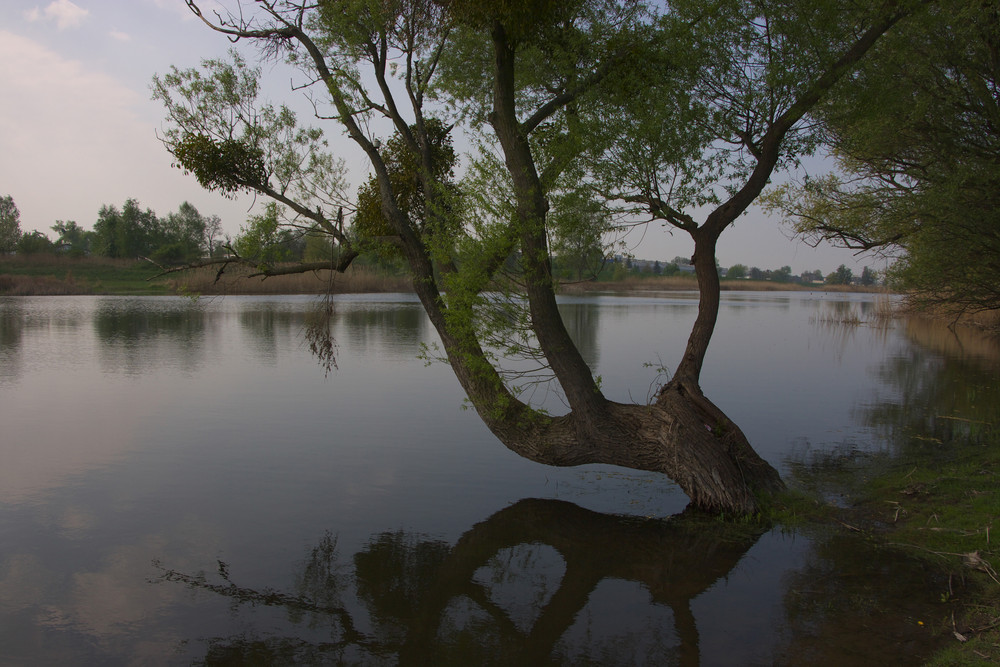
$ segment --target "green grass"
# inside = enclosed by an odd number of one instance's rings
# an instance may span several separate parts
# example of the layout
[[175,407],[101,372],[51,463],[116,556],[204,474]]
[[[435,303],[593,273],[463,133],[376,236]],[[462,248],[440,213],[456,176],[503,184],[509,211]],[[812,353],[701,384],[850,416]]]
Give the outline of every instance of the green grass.
[[928,561],[945,573],[957,586],[941,592],[942,603],[954,603],[952,636],[956,639],[929,664],[937,665],[972,665],[1000,663],[1000,545],[992,529],[1000,513],[1000,447],[965,447],[952,459],[904,466],[872,480],[868,495],[859,506],[892,527],[883,536],[887,545]]
[[344,273],[332,275],[329,271],[277,276],[266,279],[247,277],[251,270],[241,266],[231,266],[220,281],[215,267],[209,267],[157,277],[161,269],[145,260],[134,261],[95,257],[74,258],[65,256],[39,254],[26,256],[0,255],[0,295],[15,296],[89,294],[149,295],[195,294],[319,294],[329,289],[336,293],[400,292],[412,290],[412,280],[406,275],[392,275],[384,271],[363,266],[351,267]]
[[[888,550],[924,563],[929,574],[928,584],[940,598],[937,620],[926,619],[943,638],[944,649],[931,660],[931,665],[967,665],[1000,664],[1000,534],[993,533],[1000,511],[1000,436],[988,425],[990,433],[976,444],[955,442],[952,448],[896,458],[886,455],[834,454],[796,470],[791,481],[800,488],[770,500],[764,516],[780,526],[799,529],[818,526],[856,536],[880,550]],[[839,491],[840,503],[826,501],[830,490]]]
[[1000,454],[994,451],[966,454],[940,466],[915,466],[872,480],[871,493],[865,504],[872,512],[882,514],[885,520],[897,525],[893,532],[893,543],[903,547],[909,545],[935,554],[959,556],[977,551],[993,559],[992,566],[1000,566],[998,543],[990,533],[995,518],[1000,516],[1000,495],[998,481],[1000,470]]
[[0,295],[103,294],[171,294],[165,280],[149,280],[161,270],[148,262],[94,257],[76,258],[46,254],[0,256]]

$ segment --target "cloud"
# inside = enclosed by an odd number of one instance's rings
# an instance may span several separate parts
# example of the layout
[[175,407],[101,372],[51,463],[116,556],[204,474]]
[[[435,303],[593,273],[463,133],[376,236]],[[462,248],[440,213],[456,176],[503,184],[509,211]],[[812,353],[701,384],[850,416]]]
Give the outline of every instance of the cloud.
[[[198,17],[185,4],[176,0],[151,0],[152,4],[158,9],[170,12],[184,21],[194,20]],[[219,3],[212,0],[205,2],[197,2],[205,16],[212,16],[212,12],[217,9],[224,9]]]
[[110,30],[109,35],[114,39],[121,42],[131,42],[133,38],[129,34],[121,31],[115,30]]
[[[30,39],[0,29],[0,90],[18,103],[0,105],[0,177],[22,210],[22,227],[32,227],[24,212],[30,209],[29,192],[40,191],[39,203],[47,206],[57,201],[79,196],[99,185],[131,180],[134,172],[142,171],[130,162],[139,157],[148,145],[155,142],[152,124],[142,121],[139,115],[146,102],[146,96],[130,89],[108,75],[89,69],[80,61],[68,60]],[[37,224],[45,228],[52,223],[44,217]],[[53,220],[67,218],[67,213],[53,215]],[[40,183],[48,183],[48,188],[39,188]]]
[[[20,211],[22,230],[40,230],[47,233],[55,220],[74,220],[85,228],[92,225],[101,204],[120,204],[131,196],[163,215],[187,200],[205,214],[219,214],[232,232],[245,220],[252,199],[228,200],[202,189],[195,179],[170,166],[171,158],[155,134],[163,124],[163,108],[151,100],[145,83],[130,85],[81,60],[66,58],[38,41],[0,29],[0,92],[17,103],[0,104],[0,195],[12,195]],[[13,474],[0,465],[0,500],[7,490],[3,482]]]
[[32,23],[43,19],[56,22],[57,28],[61,30],[80,26],[89,13],[89,11],[78,6],[69,0],[55,0],[42,10],[36,7],[24,12],[25,18]]

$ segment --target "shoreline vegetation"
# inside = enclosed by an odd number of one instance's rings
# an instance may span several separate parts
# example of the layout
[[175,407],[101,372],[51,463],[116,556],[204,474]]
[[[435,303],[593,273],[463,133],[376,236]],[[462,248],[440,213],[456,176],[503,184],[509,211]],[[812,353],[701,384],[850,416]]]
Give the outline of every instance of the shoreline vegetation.
[[[904,405],[884,411],[873,410],[870,422],[889,438],[885,450],[864,452],[851,447],[819,452],[791,462],[787,477],[791,491],[778,498],[762,518],[768,523],[818,532],[829,540],[856,539],[869,546],[875,559],[880,551],[920,564],[928,576],[921,587],[933,602],[921,608],[926,615],[904,618],[911,634],[932,633],[939,648],[924,664],[939,666],[998,664],[1000,660],[1000,539],[993,529],[1000,512],[1000,405],[996,401],[995,383],[988,380],[983,386],[909,388],[943,394],[936,411],[907,411]],[[917,317],[882,321],[877,315],[870,325],[899,327],[923,349],[982,368],[986,378],[1000,367],[1000,342],[995,333],[971,327],[945,328],[939,320]],[[882,610],[875,606],[865,625],[877,634]],[[823,321],[820,326],[864,325],[865,321]],[[941,384],[946,384],[947,374],[941,374]],[[853,593],[864,597],[863,589]]]
[[[901,620],[911,625],[903,634],[931,633],[937,648],[924,664],[941,667],[1000,663],[1000,552],[997,547],[998,536],[991,534],[994,521],[1000,512],[1000,499],[994,491],[1000,474],[1000,434],[994,425],[954,417],[957,422],[979,432],[975,446],[964,443],[937,443],[944,446],[917,456],[851,452],[805,465],[788,476],[792,490],[777,499],[761,520],[788,530],[802,530],[823,542],[860,540],[859,551],[869,551],[873,559],[891,561],[892,555],[920,565],[927,576],[922,592],[910,591],[915,597],[932,598],[937,603],[921,606],[924,615]],[[863,624],[876,633],[884,610],[876,608],[857,613],[868,618]],[[884,558],[877,553],[891,554]]]
[[[252,278],[249,267],[234,264],[227,267],[221,277],[217,279],[217,267],[206,267],[164,275],[161,268],[148,260],[127,260],[95,256],[77,257],[41,253],[30,255],[0,255],[0,296],[117,295],[174,295],[183,296],[319,294],[328,290],[336,294],[413,292],[410,276],[400,271],[355,264],[343,273],[318,272]],[[671,291],[697,291],[694,275],[669,276],[631,276],[615,281],[591,280],[561,282],[557,291],[561,294],[615,293],[638,294]],[[721,291],[803,291],[837,293],[845,292],[887,294],[887,288],[879,286],[784,282],[742,279],[721,280]],[[994,332],[1000,331],[1000,312],[964,313],[958,316],[942,307],[918,309],[903,306],[902,313]],[[886,308],[880,307],[879,320],[890,319],[896,314],[882,312]]]
[[[0,255],[0,296],[117,295],[174,295],[183,296],[319,294],[329,289],[335,294],[413,292],[412,284],[408,274],[354,263],[345,273],[318,272],[252,278],[248,266],[229,265],[219,279],[215,266],[164,275],[161,268],[148,260],[128,260],[94,256],[76,257],[42,253],[30,255]],[[557,291],[561,294],[615,293],[639,294],[669,291],[697,291],[694,275],[669,276],[631,276],[615,281],[590,280],[561,282]],[[885,321],[897,315],[886,311],[901,308],[900,313],[993,332],[1000,332],[1000,311],[955,314],[943,307],[917,309],[903,305],[889,308],[887,303],[878,305],[878,321]],[[889,294],[884,286],[783,282],[764,280],[722,279],[721,291],[796,291]],[[844,321],[847,325],[866,322]]]
[[[227,267],[220,280],[216,280],[217,268],[205,267],[163,276],[160,268],[149,261],[117,259],[93,256],[73,257],[45,254],[0,256],[0,295],[13,296],[75,295],[84,294],[206,294],[309,294],[324,291],[332,279],[333,293],[412,292],[409,275],[363,266],[351,266],[344,274],[319,273],[273,276],[265,279],[250,276],[251,269],[233,264]],[[564,281],[559,288],[560,293],[686,291],[698,290],[693,274],[680,276],[629,277],[615,281]],[[721,282],[722,291],[781,291],[884,292],[886,288],[849,285],[804,284],[763,280],[725,279]]]

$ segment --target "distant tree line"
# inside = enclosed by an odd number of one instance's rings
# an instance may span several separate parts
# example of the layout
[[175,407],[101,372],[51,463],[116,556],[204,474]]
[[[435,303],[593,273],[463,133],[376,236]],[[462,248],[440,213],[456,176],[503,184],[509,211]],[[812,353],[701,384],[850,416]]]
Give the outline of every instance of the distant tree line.
[[[235,239],[222,235],[220,217],[204,216],[190,203],[184,202],[177,211],[160,218],[149,208],[143,209],[137,200],[129,198],[120,209],[113,205],[102,205],[92,230],[85,229],[73,221],[58,220],[51,228],[56,234],[54,241],[41,231],[22,233],[19,226],[20,214],[10,195],[0,198],[0,251],[27,254],[50,252],[79,256],[92,255],[126,259],[148,258],[162,265],[183,265],[204,258],[234,254],[265,264],[300,261],[321,261],[332,259],[333,247],[327,236],[309,228],[297,229],[281,226],[279,206],[269,203],[260,215],[251,216]],[[589,243],[580,240],[599,236],[589,229],[587,233],[565,233],[554,244],[553,273],[565,282],[589,280],[618,281],[631,277],[665,277],[694,274],[690,259],[678,256],[669,261],[637,259],[627,256],[606,257],[597,241]],[[826,275],[820,270],[806,271],[797,277],[788,265],[772,271],[736,263],[727,269],[719,268],[720,277],[729,280],[746,279],[784,283],[876,285],[879,281],[879,275],[866,266],[858,279],[844,264]],[[403,270],[400,258],[382,253],[368,252],[357,261],[392,274]],[[588,216],[578,215],[577,219],[589,220]],[[588,222],[591,229],[600,223]]]
[[[638,259],[626,256],[606,257],[597,250],[586,254],[556,254],[553,258],[553,272],[561,280],[567,282],[587,280],[608,281],[619,281],[628,278],[644,278],[688,275],[694,280],[694,269],[689,259],[678,256],[669,261]],[[863,267],[861,276],[855,276],[852,270],[842,263],[835,271],[825,273],[821,270],[805,271],[798,275],[793,274],[790,266],[783,266],[777,269],[762,269],[738,263],[727,268],[719,267],[719,276],[724,280],[749,280],[796,284],[852,285],[873,286],[885,282],[882,275],[868,267]]]
[[190,203],[184,202],[177,211],[160,218],[149,208],[144,209],[136,199],[127,199],[123,206],[105,205],[100,208],[97,219],[90,231],[74,221],[57,220],[51,228],[55,235],[54,240],[42,231],[23,233],[20,228],[20,214],[10,195],[0,199],[0,252],[16,252],[21,255],[45,252],[64,253],[70,256],[92,255],[116,258],[148,258],[163,264],[182,264],[212,255],[222,250],[221,221],[218,216],[204,216]]
[[[124,259],[148,259],[162,266],[180,266],[204,259],[236,255],[260,264],[269,264],[300,261],[311,262],[333,260],[334,248],[328,236],[311,227],[294,228],[280,225],[281,212],[275,203],[265,206],[261,214],[250,216],[235,238],[223,234],[219,215],[201,215],[194,205],[184,201],[177,211],[160,217],[133,198],[128,198],[122,206],[103,205],[91,230],[73,221],[58,220],[51,227],[53,238],[41,231],[23,232],[20,226],[20,212],[11,195],[0,197],[0,253],[27,255],[43,253],[62,254],[73,257],[96,256]],[[364,252],[354,264],[397,275],[404,272],[402,258],[375,252]]]
[[798,275],[793,275],[790,266],[785,266],[775,270],[763,270],[757,267],[748,267],[742,264],[735,264],[729,268],[723,277],[729,280],[747,279],[769,281],[785,283],[843,285],[858,284],[864,286],[873,286],[882,282],[880,274],[868,267],[864,267],[860,276],[855,277],[852,270],[842,263],[835,271],[824,274],[821,270],[805,271]]

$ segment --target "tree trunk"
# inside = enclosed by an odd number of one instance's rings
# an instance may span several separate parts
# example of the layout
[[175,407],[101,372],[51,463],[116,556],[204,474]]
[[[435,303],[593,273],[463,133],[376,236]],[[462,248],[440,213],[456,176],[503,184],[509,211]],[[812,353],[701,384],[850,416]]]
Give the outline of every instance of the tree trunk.
[[574,414],[554,418],[538,417],[528,424],[490,418],[489,412],[480,412],[492,432],[512,451],[536,462],[557,466],[573,466],[587,464],[605,464],[662,473],[678,484],[696,508],[713,513],[749,515],[759,511],[758,497],[785,488],[777,471],[756,454],[740,429],[700,392],[693,392],[680,383],[672,382],[663,388],[655,402],[649,405],[620,404],[608,401],[599,415],[590,414],[586,420],[577,420]]
[[460,382],[485,423],[509,449],[533,461],[558,466],[600,463],[662,473],[679,484],[694,506],[711,512],[745,515],[759,511],[757,496],[784,487],[776,471],[753,451],[742,432],[703,395],[697,381],[719,308],[719,285],[715,265],[715,242],[719,234],[713,229],[696,239],[695,261],[701,294],[698,319],[689,339],[687,352],[672,382],[664,388],[654,404],[643,406],[612,403],[603,396],[590,370],[570,338],[557,308],[546,239],[548,200],[538,176],[529,142],[515,110],[514,51],[501,24],[493,27],[495,66],[493,110],[489,118],[502,148],[516,199],[516,220],[532,327],[540,347],[565,394],[572,412],[556,419],[536,412],[509,395],[492,368],[482,368],[482,350],[459,342],[466,338],[448,329],[447,318],[434,316],[435,299],[425,300]]

